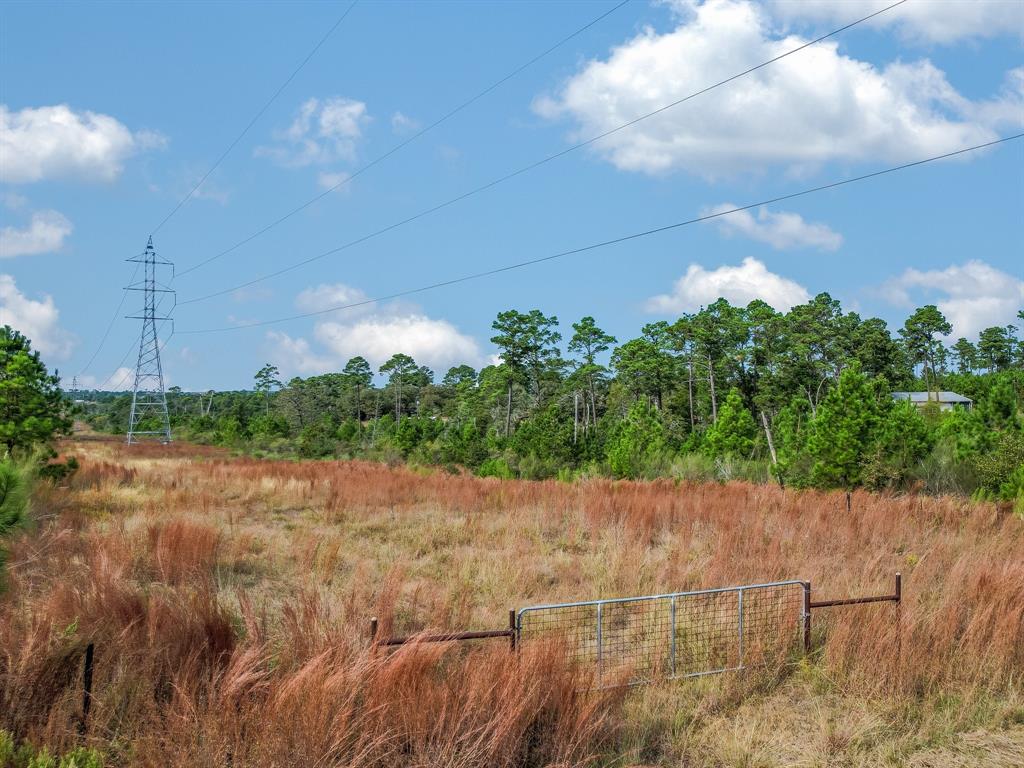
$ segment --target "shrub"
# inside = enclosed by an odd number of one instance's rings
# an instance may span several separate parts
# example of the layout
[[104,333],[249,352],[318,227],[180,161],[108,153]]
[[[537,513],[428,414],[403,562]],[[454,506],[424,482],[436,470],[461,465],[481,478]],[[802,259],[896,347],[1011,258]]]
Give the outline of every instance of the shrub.
[[1000,494],[1004,484],[1012,482],[1012,478],[1024,463],[1024,435],[1005,431],[1000,433],[993,450],[973,458],[972,462],[976,472],[980,487],[990,494]]
[[495,457],[483,461],[477,471],[478,476],[483,477],[496,477],[502,479],[512,479],[514,474],[507,461],[502,457]]
[[977,488],[977,480],[972,464],[959,455],[955,438],[947,437],[938,441],[927,455],[908,474],[908,480],[921,483],[926,491],[933,494],[950,493],[970,494]]
[[1024,462],[1016,470],[1012,472],[1006,480],[1000,485],[999,496],[1002,500],[1014,501],[1015,510],[1020,514],[1024,514]]
[[27,468],[8,459],[0,462],[0,535],[4,534],[24,520],[28,508],[30,491],[30,477]]
[[13,735],[8,731],[0,729],[0,767],[5,768],[103,768],[104,760],[96,750],[79,747],[71,750],[58,759],[45,748],[37,750],[27,743],[17,746]]
[[58,483],[71,477],[79,468],[78,460],[73,456],[69,456],[62,462],[46,462],[39,470],[39,476],[43,477],[55,483]]
[[336,447],[335,431],[329,421],[325,419],[309,425],[303,429],[300,435],[298,449],[301,456],[305,458],[322,458],[334,455]]

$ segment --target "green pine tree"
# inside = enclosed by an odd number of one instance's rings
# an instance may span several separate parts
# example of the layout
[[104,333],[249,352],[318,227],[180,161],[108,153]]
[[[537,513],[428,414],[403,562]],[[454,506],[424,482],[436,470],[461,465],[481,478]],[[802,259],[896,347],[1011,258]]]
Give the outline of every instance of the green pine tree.
[[638,400],[631,406],[625,419],[617,425],[609,437],[607,445],[607,457],[612,474],[620,478],[639,478],[661,457],[665,450],[664,431],[655,411],[645,400]]
[[878,439],[880,420],[879,387],[861,373],[858,365],[852,365],[841,373],[838,385],[831,390],[820,405],[812,422],[807,449],[813,461],[811,478],[814,485],[852,489],[862,483],[864,466]]
[[866,485],[875,488],[898,486],[906,480],[910,473],[931,450],[934,445],[934,436],[920,410],[907,400],[879,405],[880,415],[874,451],[865,466],[863,480]]
[[59,435],[69,433],[72,425],[67,402],[59,388],[59,376],[49,374],[38,353],[31,350],[31,341],[8,325],[0,328],[0,444],[5,445],[7,455],[40,443],[46,443]]
[[737,388],[732,388],[718,412],[718,419],[707,431],[704,444],[705,450],[711,455],[717,457],[749,458],[753,449],[756,427],[751,413],[744,407],[741,394]]
[[788,484],[799,487],[804,486],[809,482],[809,472],[807,451],[810,411],[808,402],[800,397],[795,397],[790,404],[781,408],[773,421],[773,431],[777,457],[777,463],[774,468],[776,477],[782,487]]

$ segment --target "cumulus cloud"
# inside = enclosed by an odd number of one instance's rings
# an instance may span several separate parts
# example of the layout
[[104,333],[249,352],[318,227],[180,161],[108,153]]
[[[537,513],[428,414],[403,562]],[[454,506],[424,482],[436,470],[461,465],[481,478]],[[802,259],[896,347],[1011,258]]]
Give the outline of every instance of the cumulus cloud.
[[421,363],[439,369],[463,362],[476,363],[480,358],[480,350],[475,340],[463,334],[450,322],[420,314],[395,316],[377,315],[364,318],[352,323],[325,322],[318,324],[315,330],[315,337],[341,360],[360,354],[376,367],[396,353],[407,353]]
[[324,99],[311,98],[302,104],[291,125],[286,129],[275,134],[277,143],[272,146],[256,147],[255,155],[268,157],[287,167],[301,167],[327,164],[339,161],[351,161],[355,159],[357,143],[362,138],[363,130],[371,120],[365,102],[339,97]]
[[27,226],[20,228],[12,226],[7,226],[0,229],[0,258],[13,258],[19,256],[55,252],[61,248],[65,239],[73,230],[71,222],[60,213],[54,210],[40,210],[32,213],[30,221]]
[[952,265],[944,269],[928,270],[906,269],[903,274],[887,281],[882,287],[883,296],[892,304],[907,308],[926,303],[934,303],[953,326],[952,338],[964,337],[971,338],[986,327],[1010,324],[1016,319],[1016,313],[1024,307],[1024,279],[1004,272],[980,260],[971,260],[961,265]]
[[158,133],[147,131],[132,131],[113,117],[89,111],[75,112],[67,104],[14,110],[0,104],[0,183],[27,183],[56,178],[70,177],[93,181],[111,181],[119,176],[127,159],[145,149],[164,147],[167,140]]
[[[271,343],[273,361],[284,371],[309,374],[340,370],[347,360],[356,355],[364,356],[375,369],[397,352],[406,354],[438,371],[459,363],[481,364],[482,357],[478,344],[473,338],[462,333],[449,321],[429,317],[417,307],[395,303],[383,305],[372,303],[350,310],[343,320],[325,319],[315,323],[312,334],[315,345],[301,337],[296,338],[280,332],[269,332],[266,339]],[[366,294],[359,289],[340,283],[321,285],[304,290],[296,298],[296,306],[305,312],[315,312],[334,307],[366,301]]]
[[[783,250],[808,247],[826,251],[836,251],[842,246],[843,237],[825,224],[807,222],[798,214],[784,211],[772,212],[762,205],[756,216],[747,210],[720,216],[714,220],[723,233],[730,236],[738,234],[756,241],[767,243],[777,250]],[[736,209],[736,204],[723,203],[703,210],[701,215],[711,215]]]
[[[910,2],[879,15],[867,23],[877,27],[895,27],[906,40],[945,44],[972,38],[985,38],[1006,35],[1021,37],[1024,33],[1024,4],[1015,0],[984,2],[976,0],[942,0],[938,2]],[[873,0],[848,0],[838,3],[833,0],[772,0],[769,4],[773,17],[788,21],[806,21],[842,24],[877,11],[886,4]]]
[[17,330],[31,340],[33,347],[48,359],[66,359],[72,350],[73,344],[73,337],[59,325],[59,312],[51,296],[45,294],[38,300],[29,298],[18,289],[14,277],[8,274],[0,274],[0,326],[8,325]]
[[[681,170],[711,178],[756,170],[781,167],[793,173],[806,173],[829,161],[909,161],[993,140],[1002,124],[1020,125],[1024,117],[1024,79],[1014,70],[1000,95],[988,101],[971,101],[955,90],[942,71],[926,60],[892,63],[882,68],[840,53],[837,44],[825,41],[599,141],[594,150],[620,169],[655,174]],[[773,35],[765,9],[745,0],[711,0],[695,6],[673,31],[660,34],[649,28],[612,50],[607,59],[590,61],[554,95],[536,99],[534,109],[547,119],[568,118],[575,122],[574,140],[592,137],[805,43],[804,37]]]
[[779,311],[785,311],[810,299],[808,291],[798,283],[769,271],[761,261],[748,257],[738,266],[724,265],[716,269],[708,270],[698,264],[691,264],[684,275],[677,280],[671,293],[654,296],[647,301],[646,309],[653,313],[667,314],[694,311],[723,297],[735,305],[745,305],[756,299],[761,299]]

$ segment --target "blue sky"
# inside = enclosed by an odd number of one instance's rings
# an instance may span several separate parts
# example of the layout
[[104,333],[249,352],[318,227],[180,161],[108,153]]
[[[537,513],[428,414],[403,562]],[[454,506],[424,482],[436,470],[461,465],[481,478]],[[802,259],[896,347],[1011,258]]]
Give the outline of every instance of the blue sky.
[[[351,355],[362,354],[376,365],[400,350],[442,372],[454,362],[488,363],[490,324],[499,310],[539,308],[568,324],[589,313],[622,341],[637,335],[643,323],[695,310],[722,295],[740,304],[758,296],[781,309],[826,290],[863,315],[883,316],[895,329],[917,304],[938,303],[961,336],[1013,321],[1024,300],[1024,141],[485,279],[315,317],[214,333],[188,331],[237,326],[380,296],[678,221],[1019,133],[1024,123],[1023,3],[912,0],[874,20],[443,210],[281,276],[206,301],[184,302],[243,283],[381,229],[783,52],[886,5],[885,0],[649,3],[633,0],[447,121],[292,218],[225,256],[174,280],[179,305],[163,361],[169,382],[190,389],[246,387],[261,364],[272,360],[287,377],[340,369]],[[85,386],[122,384],[139,328],[137,321],[119,319],[89,366],[131,274],[130,258],[347,8],[350,3],[62,4],[35,2],[0,5],[0,320],[24,330],[68,381],[77,373]],[[155,235],[156,248],[181,271],[223,251],[331,186],[617,4],[602,2],[360,2],[189,201]]]

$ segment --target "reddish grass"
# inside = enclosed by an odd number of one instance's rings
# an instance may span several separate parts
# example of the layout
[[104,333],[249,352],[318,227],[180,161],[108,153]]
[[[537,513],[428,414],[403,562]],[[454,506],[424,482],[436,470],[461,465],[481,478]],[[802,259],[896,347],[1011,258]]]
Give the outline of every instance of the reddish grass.
[[512,657],[500,643],[467,648],[416,644],[388,654],[368,649],[365,620],[379,614],[383,631],[500,626],[507,608],[536,602],[700,588],[791,578],[811,579],[817,598],[888,592],[896,569],[904,571],[904,601],[898,613],[892,604],[815,611],[816,664],[849,695],[892,697],[908,702],[942,694],[999,696],[1020,689],[1024,667],[1024,524],[995,506],[951,498],[854,494],[851,515],[841,494],[784,491],[768,486],[589,481],[578,483],[500,481],[355,462],[295,462],[228,459],[208,451],[198,463],[187,446],[131,449],[104,443],[85,447],[82,469],[65,490],[42,490],[35,511],[46,519],[35,531],[11,542],[7,592],[0,597],[0,727],[57,749],[74,743],[81,655],[87,642],[97,643],[96,696],[88,738],[125,764],[269,766],[293,764],[352,766],[580,765],[612,750],[623,721],[623,691],[595,692],[557,663],[557,653],[541,647]]

